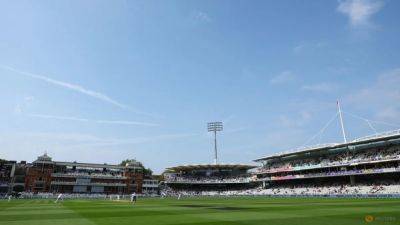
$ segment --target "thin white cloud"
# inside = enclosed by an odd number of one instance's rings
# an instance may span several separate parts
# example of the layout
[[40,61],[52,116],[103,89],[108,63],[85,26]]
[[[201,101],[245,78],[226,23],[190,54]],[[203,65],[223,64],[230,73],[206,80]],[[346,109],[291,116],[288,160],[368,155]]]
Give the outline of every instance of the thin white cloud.
[[23,111],[22,106],[19,104],[17,104],[14,108],[14,113],[17,114],[21,114]]
[[35,101],[33,100],[35,99],[34,96],[27,96],[23,99],[27,102]]
[[0,64],[0,68],[1,68],[20,74],[28,77],[46,82],[50,84],[68,89],[85,95],[102,101],[111,104],[120,108],[128,110],[137,114],[145,115],[153,117],[159,117],[157,115],[137,110],[133,109],[129,106],[118,101],[113,99],[107,95],[103,93],[97,92],[86,88],[79,85],[66,82],[53,79],[43,75],[36,74],[15,69],[15,68]]
[[288,83],[289,83],[295,80],[296,78],[295,74],[293,72],[289,71],[284,71],[270,79],[269,83],[273,85]]
[[224,125],[228,124],[233,120],[234,120],[236,116],[232,114],[233,115],[229,115],[226,119],[225,117],[222,121],[224,124]]
[[1,68],[21,74],[35,79],[44,81],[51,84],[65,88],[70,90],[75,91],[80,93],[100,100],[114,105],[120,108],[126,109],[130,108],[128,106],[117,101],[113,99],[105,94],[88,89],[85,88],[79,85],[57,80],[41,75],[23,71],[7,66],[3,65],[0,65]]
[[66,148],[64,147],[73,148],[104,146],[131,145],[154,142],[160,142],[179,139],[197,136],[200,135],[195,133],[167,134],[130,138],[116,138],[102,137],[90,134],[78,133],[60,133],[34,132],[32,133],[19,133],[6,136],[8,138],[0,139],[0,143],[5,145],[14,143],[20,143],[16,140],[24,140],[24,144],[31,144],[35,146],[39,149],[44,148],[51,146],[54,148]]
[[193,14],[193,18],[195,21],[204,22],[202,23],[207,23],[212,22],[212,20],[208,13],[202,11],[198,11]]
[[317,83],[319,84],[306,85],[302,86],[301,90],[316,92],[331,92],[337,89],[337,85],[332,83]]
[[75,133],[56,133],[50,132],[52,133],[42,132],[30,132],[28,133],[19,133],[14,135],[14,137],[20,137],[41,141],[55,142],[57,143],[64,142],[62,143],[68,142],[73,143],[92,142],[96,142],[105,140],[104,138],[96,136],[91,134]]
[[337,10],[341,13],[347,16],[348,16],[351,26],[356,27],[364,26],[372,24],[371,23],[370,18],[380,10],[383,6],[383,2],[378,0],[341,0],[343,1],[339,1],[339,4]]
[[43,138],[54,138],[59,140],[64,141],[71,147],[88,147],[105,146],[128,145],[132,145],[153,142],[159,142],[178,139],[186,138],[196,136],[200,134],[168,134],[149,136],[144,137],[128,138],[105,138],[91,135],[87,135],[83,134],[82,135],[76,134],[67,135],[61,134],[55,134],[57,135],[42,133],[41,136]]
[[113,120],[90,120],[85,118],[71,117],[65,116],[61,116],[42,114],[27,114],[27,116],[32,117],[46,119],[65,120],[70,121],[83,122],[96,123],[101,124],[120,125],[125,125],[144,126],[159,126],[159,124],[144,122],[133,121]]
[[148,126],[159,126],[159,124],[145,122],[133,121],[114,120],[95,120],[94,122],[102,124],[108,124],[125,125],[131,125]]
[[28,108],[35,99],[34,96],[26,96],[21,103],[18,103],[14,108],[14,112],[15,114],[19,114],[23,113],[23,112],[27,106]]
[[323,41],[318,41],[316,42],[308,42],[299,44],[294,47],[293,50],[294,53],[299,53],[305,51],[314,51],[323,48],[327,46],[327,43]]

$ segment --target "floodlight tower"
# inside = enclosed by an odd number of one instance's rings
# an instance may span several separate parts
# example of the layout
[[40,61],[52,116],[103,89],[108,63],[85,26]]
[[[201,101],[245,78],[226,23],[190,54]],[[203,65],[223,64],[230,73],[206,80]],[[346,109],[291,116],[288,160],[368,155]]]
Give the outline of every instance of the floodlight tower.
[[207,128],[208,126],[208,132],[214,132],[214,163],[217,164],[218,164],[218,160],[217,143],[217,132],[223,130],[223,126],[222,122],[209,122]]

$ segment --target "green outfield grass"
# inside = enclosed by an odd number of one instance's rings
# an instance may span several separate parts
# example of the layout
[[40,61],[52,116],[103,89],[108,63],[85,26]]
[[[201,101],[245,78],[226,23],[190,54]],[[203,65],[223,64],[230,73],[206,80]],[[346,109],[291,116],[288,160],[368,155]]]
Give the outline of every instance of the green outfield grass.
[[200,225],[204,224],[211,225],[237,224],[256,225],[278,225],[282,224],[293,225],[301,224],[308,225],[318,224],[325,225],[366,224],[365,217],[370,214],[375,220],[368,224],[400,224],[400,199],[319,199],[315,198],[303,199],[294,198],[290,199],[256,197],[252,198],[190,198],[178,200],[174,199],[140,199],[134,207],[127,201],[77,200],[67,200],[62,203],[56,204],[49,200],[14,200],[10,202],[0,200],[0,225],[126,225],[130,224],[139,225],[186,224]]

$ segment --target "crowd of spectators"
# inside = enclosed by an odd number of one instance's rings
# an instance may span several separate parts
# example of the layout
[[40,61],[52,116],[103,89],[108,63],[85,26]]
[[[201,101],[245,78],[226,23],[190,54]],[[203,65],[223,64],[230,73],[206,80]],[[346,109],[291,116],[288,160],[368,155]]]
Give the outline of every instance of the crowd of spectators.
[[61,172],[53,173],[54,178],[55,177],[59,176],[68,177],[87,176],[90,177],[109,178],[122,178],[124,177],[122,173],[118,172],[103,172],[97,171],[93,172],[85,171],[70,171],[66,172]]
[[382,183],[350,185],[340,184],[318,185],[310,185],[284,186],[267,188],[267,189],[259,187],[259,188],[240,190],[203,191],[183,190],[171,190],[173,189],[164,190],[165,195],[176,196],[180,195],[185,196],[264,196],[334,196],[359,195],[396,195],[400,194],[400,183],[392,183],[388,182],[386,183]]
[[[400,183],[392,181],[379,181],[381,182],[361,183],[354,185],[340,183],[314,184],[287,185],[265,188],[261,188],[261,187],[248,189],[232,190],[227,189],[225,190],[212,191],[208,190],[181,190],[173,189],[167,186],[161,191],[161,196],[170,196],[174,197],[181,196],[185,197],[206,196],[351,196],[374,195],[396,195],[400,196]],[[106,194],[98,194],[71,193],[62,195],[64,199],[91,199],[118,200],[125,200],[130,198],[130,195]],[[42,193],[22,192],[18,194],[18,198],[27,199],[56,199],[59,193]],[[137,195],[141,197],[156,197],[160,195],[153,193]]]
[[166,179],[167,184],[168,183],[246,183],[250,182],[250,177],[225,177],[199,176],[171,176]]
[[300,173],[301,174],[292,174],[280,175],[272,176],[268,179],[273,180],[287,180],[305,178],[327,177],[331,177],[344,176],[353,175],[374,174],[385,173],[400,172],[400,167],[399,165],[395,166],[379,165],[381,166],[376,166],[375,168],[361,169],[356,169],[356,168],[348,170],[338,170],[328,171],[318,172],[308,171],[310,172],[305,171]]
[[289,171],[311,168],[318,168],[334,166],[343,166],[352,164],[357,163],[361,163],[377,161],[384,160],[396,159],[400,159],[400,146],[394,146],[384,149],[375,149],[364,151],[351,152],[351,151],[338,154],[323,156],[316,158],[312,158],[295,160],[284,162],[272,162],[265,164],[261,169],[260,167],[259,172],[274,173],[274,172]]

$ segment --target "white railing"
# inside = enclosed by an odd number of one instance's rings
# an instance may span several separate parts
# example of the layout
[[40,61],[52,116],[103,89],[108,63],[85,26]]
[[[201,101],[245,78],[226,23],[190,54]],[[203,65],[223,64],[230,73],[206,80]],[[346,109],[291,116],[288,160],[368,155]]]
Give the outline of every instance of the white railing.
[[124,187],[127,185],[124,183],[83,183],[71,182],[57,181],[53,181],[52,180],[51,185],[70,185],[87,186],[108,186],[117,187],[119,186]]
[[321,169],[333,167],[348,166],[366,164],[370,164],[379,163],[383,162],[396,161],[400,160],[400,155],[388,155],[390,156],[381,157],[378,159],[356,159],[345,161],[336,161],[327,163],[323,163],[315,164],[307,166],[295,166],[288,168],[283,168],[267,169],[261,168],[256,171],[255,174],[270,174],[284,172],[299,171],[317,169]]
[[230,179],[197,179],[188,179],[181,178],[177,179],[173,179],[167,180],[164,182],[169,183],[175,183],[194,184],[218,184],[241,183],[248,183],[250,182],[250,178],[246,178]]
[[54,173],[53,172],[52,177],[70,177],[74,178],[79,177],[96,178],[114,179],[127,179],[127,178],[121,175],[105,174],[97,174],[79,173]]
[[396,135],[400,135],[400,128],[399,130],[395,130],[384,132],[379,133],[372,135],[366,136],[359,138],[356,139],[351,142],[354,142],[363,141],[367,140],[371,140],[379,138],[395,136]]
[[[292,150],[288,150],[283,152],[280,152],[269,155],[266,156],[256,160],[257,161],[264,159],[262,158],[267,158],[279,156],[307,151],[317,149],[328,147],[334,147],[345,143],[327,143],[323,144],[319,144],[310,146],[306,146],[298,148]],[[352,141],[347,143],[348,144],[356,143],[357,142],[361,141],[372,140],[380,138],[389,137],[393,136],[400,135],[400,129],[396,130],[378,133],[373,135],[366,136],[355,139]]]
[[142,187],[151,188],[156,188],[160,186],[157,184],[142,184]]
[[267,158],[271,157],[284,155],[296,153],[304,151],[316,149],[328,147],[334,147],[342,143],[327,143],[323,144],[319,144],[310,146],[305,146],[291,150],[283,151],[285,152],[280,152],[265,156],[257,160],[262,160],[263,158]]

